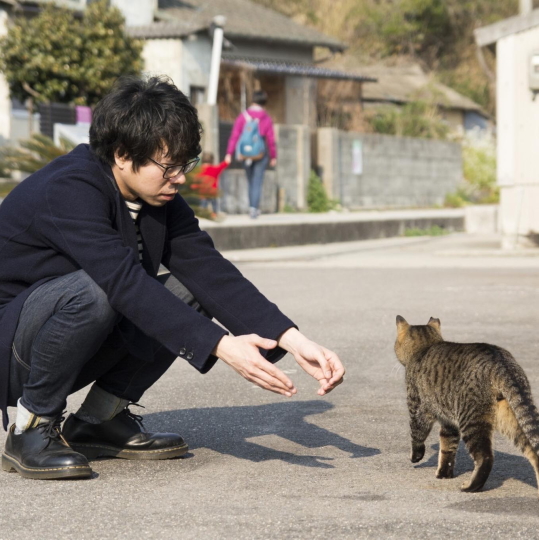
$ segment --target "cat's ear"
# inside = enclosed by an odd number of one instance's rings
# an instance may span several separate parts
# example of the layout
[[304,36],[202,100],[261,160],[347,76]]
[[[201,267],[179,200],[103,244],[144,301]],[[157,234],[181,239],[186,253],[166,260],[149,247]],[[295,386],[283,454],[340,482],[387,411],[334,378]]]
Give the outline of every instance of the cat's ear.
[[396,318],[397,330],[398,336],[400,337],[404,335],[408,329],[410,325],[407,322],[402,316],[398,315]]
[[430,319],[428,323],[428,325],[434,327],[436,330],[441,331],[441,324],[440,320],[436,318],[430,317]]

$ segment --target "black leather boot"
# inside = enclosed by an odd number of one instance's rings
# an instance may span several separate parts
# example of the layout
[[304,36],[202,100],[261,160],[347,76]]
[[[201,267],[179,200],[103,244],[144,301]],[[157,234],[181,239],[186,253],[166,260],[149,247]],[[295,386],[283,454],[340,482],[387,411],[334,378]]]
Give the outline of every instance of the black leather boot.
[[63,418],[50,419],[42,419],[37,426],[26,430],[20,434],[15,434],[15,424],[10,427],[2,459],[2,469],[7,472],[17,472],[25,478],[40,479],[63,479],[88,478],[92,476],[92,471],[85,456],[73,450],[62,437],[60,430],[60,425]]
[[78,418],[72,414],[67,418],[63,428],[63,435],[72,448],[83,454],[89,459],[108,456],[129,459],[161,460],[178,457],[188,452],[188,446],[179,435],[170,433],[150,433],[145,431],[142,422],[142,416],[133,414],[127,407],[112,419],[98,424],[89,423]]

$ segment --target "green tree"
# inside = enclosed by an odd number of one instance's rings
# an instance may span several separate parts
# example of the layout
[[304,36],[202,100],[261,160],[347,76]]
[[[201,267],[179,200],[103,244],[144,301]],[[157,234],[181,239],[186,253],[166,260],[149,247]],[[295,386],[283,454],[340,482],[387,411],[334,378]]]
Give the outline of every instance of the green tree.
[[46,6],[35,18],[18,18],[5,37],[0,40],[0,69],[7,79],[12,96],[24,101],[29,98],[37,102],[57,102],[87,105],[93,105],[109,90],[117,76],[139,73],[142,67],[141,52],[143,45],[125,34],[122,13],[116,8],[109,8],[106,0],[100,0],[89,5],[83,17],[79,18],[72,10],[51,5]]

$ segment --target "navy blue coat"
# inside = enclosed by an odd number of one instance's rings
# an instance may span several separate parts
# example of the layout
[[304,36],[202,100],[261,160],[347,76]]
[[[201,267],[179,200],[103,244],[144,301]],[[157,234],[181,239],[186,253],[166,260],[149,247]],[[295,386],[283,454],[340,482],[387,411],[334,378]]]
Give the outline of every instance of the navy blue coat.
[[[210,353],[226,331],[182,302],[155,279],[160,262],[191,291],[203,308],[235,335],[254,333],[273,339],[295,324],[270,302],[229,262],[216,250],[210,237],[200,229],[193,212],[180,195],[160,208],[144,204],[139,216],[144,248],[144,266],[139,262],[135,227],[115,181],[110,166],[100,161],[86,145],[80,145],[67,155],[57,159],[25,180],[13,190],[0,206],[0,408],[3,413],[3,425],[7,427],[7,400],[11,349],[19,315],[25,300],[34,289],[48,280],[82,269],[104,290],[112,307],[123,316],[121,330],[126,343],[135,356],[151,359],[154,346],[158,342],[174,353],[193,353],[189,362],[202,373],[208,372],[218,359]],[[265,355],[272,362],[281,358],[286,352],[278,348]]]

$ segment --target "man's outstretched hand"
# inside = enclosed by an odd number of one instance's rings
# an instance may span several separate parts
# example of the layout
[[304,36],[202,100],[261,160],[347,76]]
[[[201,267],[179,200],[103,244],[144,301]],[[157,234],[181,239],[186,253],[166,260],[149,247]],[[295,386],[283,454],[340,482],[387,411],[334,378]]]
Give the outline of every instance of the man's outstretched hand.
[[233,336],[227,335],[223,336],[212,353],[221,359],[247,380],[267,390],[290,397],[297,392],[291,380],[282,372],[260,354],[259,348],[272,349],[277,346],[277,341],[260,337],[256,334]]
[[329,392],[342,383],[345,371],[339,358],[335,353],[316,343],[310,340],[302,334],[295,328],[291,328],[282,334],[278,341],[279,346],[290,352],[301,367],[305,371],[314,378],[319,381],[320,387],[317,393],[322,396]]
[[344,369],[337,355],[329,350],[308,339],[295,328],[291,328],[283,333],[277,341],[260,337],[255,334],[239,336],[224,336],[217,345],[213,353],[246,379],[262,388],[290,397],[298,391],[293,383],[282,371],[268,361],[260,354],[259,349],[273,349],[278,345],[292,354],[299,365],[310,375],[319,381],[320,387],[317,393],[322,396],[331,391],[343,381]]

